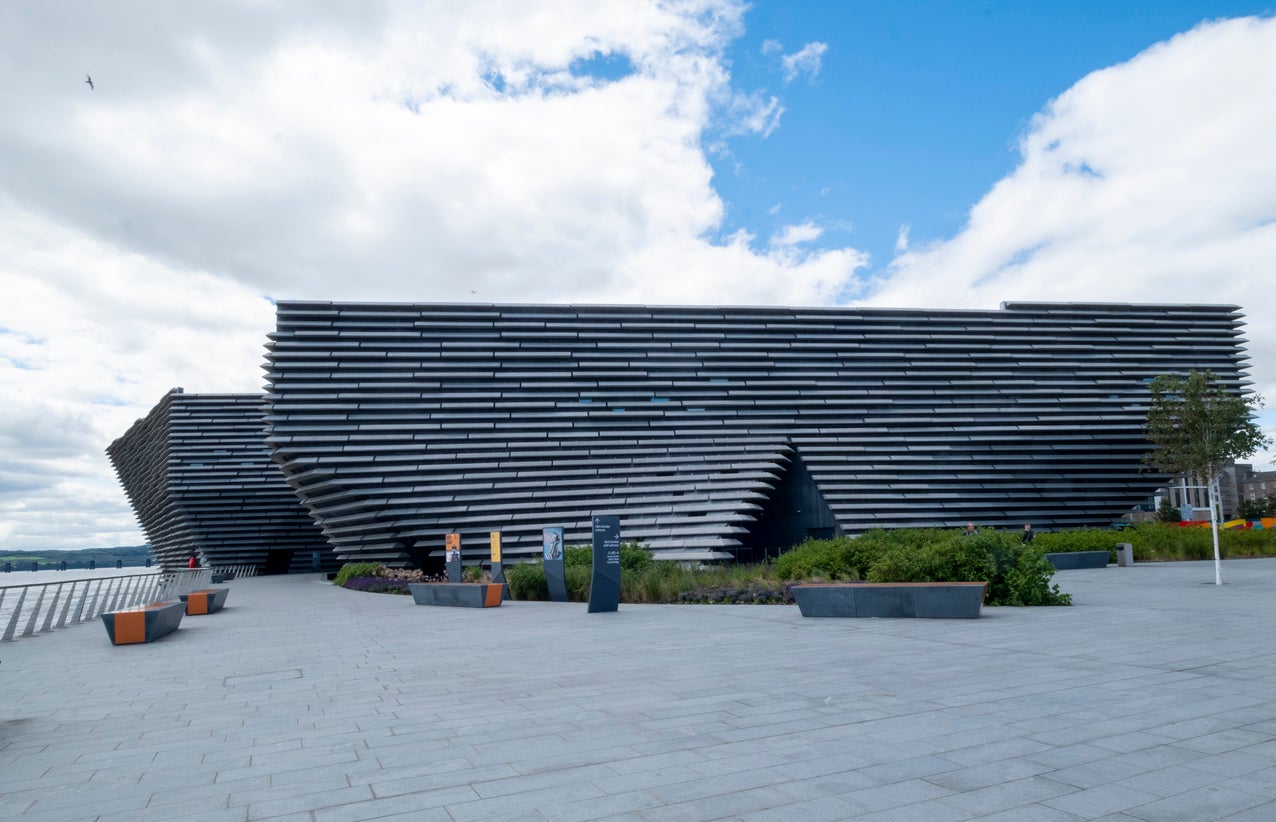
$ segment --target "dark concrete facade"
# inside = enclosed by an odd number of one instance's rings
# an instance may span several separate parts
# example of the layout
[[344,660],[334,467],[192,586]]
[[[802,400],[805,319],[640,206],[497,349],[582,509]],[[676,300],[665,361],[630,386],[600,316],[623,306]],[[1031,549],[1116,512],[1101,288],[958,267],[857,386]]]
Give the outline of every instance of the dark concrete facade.
[[176,388],[106,450],[158,561],[166,569],[184,568],[193,553],[204,567],[252,566],[258,573],[315,570],[316,551],[320,570],[334,570],[338,565],[321,532],[288,485],[265,444],[261,395],[189,395]]
[[1140,464],[1149,381],[1164,372],[1210,369],[1238,391],[1245,387],[1240,312],[1235,306],[1010,303],[995,311],[792,308],[402,304],[283,302],[268,348],[267,424],[273,454],[341,557],[400,561],[441,553],[445,532],[459,530],[469,551],[485,551],[488,531],[501,529],[509,558],[539,553],[541,527],[562,524],[569,544],[588,543],[591,514],[619,514],[624,540],[640,540],[668,556],[751,555],[792,544],[808,534],[858,533],[874,527],[987,525],[1018,528],[1026,520],[1044,528],[1107,524],[1166,481]]

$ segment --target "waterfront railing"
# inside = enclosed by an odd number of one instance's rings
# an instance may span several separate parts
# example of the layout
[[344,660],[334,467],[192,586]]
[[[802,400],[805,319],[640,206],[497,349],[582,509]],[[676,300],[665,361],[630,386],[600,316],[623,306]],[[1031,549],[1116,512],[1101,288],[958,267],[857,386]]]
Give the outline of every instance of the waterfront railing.
[[142,605],[152,602],[175,599],[193,590],[209,586],[212,573],[252,577],[256,569],[252,566],[235,566],[220,569],[199,568],[19,585],[0,586],[0,640],[10,641],[97,619],[103,613]]

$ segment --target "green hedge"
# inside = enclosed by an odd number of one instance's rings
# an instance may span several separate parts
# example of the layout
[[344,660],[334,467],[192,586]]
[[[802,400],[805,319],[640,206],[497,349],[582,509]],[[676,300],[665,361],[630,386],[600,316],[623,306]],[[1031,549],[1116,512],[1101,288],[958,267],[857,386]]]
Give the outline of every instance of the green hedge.
[[[1213,540],[1209,527],[1187,527],[1157,522],[1143,522],[1121,530],[1105,529],[1078,529],[1038,534],[1034,543],[1048,552],[1103,550],[1114,552],[1117,543],[1131,543],[1136,561],[1204,560],[1213,558]],[[1233,558],[1276,556],[1276,529],[1227,529],[1220,532],[1220,555]]]
[[928,529],[873,530],[856,539],[810,540],[780,556],[775,565],[777,576],[784,580],[845,580],[862,578],[872,582],[936,582],[981,581],[989,583],[986,601],[992,605],[1070,605],[1070,597],[1051,582],[1055,569],[1045,559],[1041,546],[1021,544],[1018,532],[985,531],[973,536],[965,536],[959,531]]

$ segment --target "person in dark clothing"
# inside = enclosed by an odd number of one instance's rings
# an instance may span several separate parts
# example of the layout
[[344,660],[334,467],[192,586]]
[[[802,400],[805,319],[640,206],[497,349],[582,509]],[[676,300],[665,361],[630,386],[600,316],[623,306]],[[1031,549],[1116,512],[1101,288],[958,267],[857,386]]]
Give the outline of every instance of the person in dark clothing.
[[973,523],[968,523],[964,532],[963,536],[973,536],[978,534],[976,527]]
[[1035,536],[1035,534],[1030,523],[1025,523],[1023,533],[1021,537],[1021,544],[1027,544],[1032,542]]

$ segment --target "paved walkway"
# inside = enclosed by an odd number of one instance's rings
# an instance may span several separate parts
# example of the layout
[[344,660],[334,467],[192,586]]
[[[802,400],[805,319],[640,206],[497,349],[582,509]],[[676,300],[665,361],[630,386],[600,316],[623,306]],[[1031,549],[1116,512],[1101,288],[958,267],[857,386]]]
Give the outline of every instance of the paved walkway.
[[625,606],[616,614],[587,615],[584,606],[514,602],[484,610],[417,607],[407,598],[343,591],[310,576],[234,580],[226,611],[185,619],[179,632],[149,645],[112,647],[100,625],[82,625],[0,646],[0,819],[138,822],[149,820],[750,820],[1274,820],[1276,810],[1276,559],[1226,562],[1224,587],[1215,588],[1209,562],[1061,572],[1056,578],[1075,598],[1074,608],[988,609],[979,621],[803,620],[793,606]]

